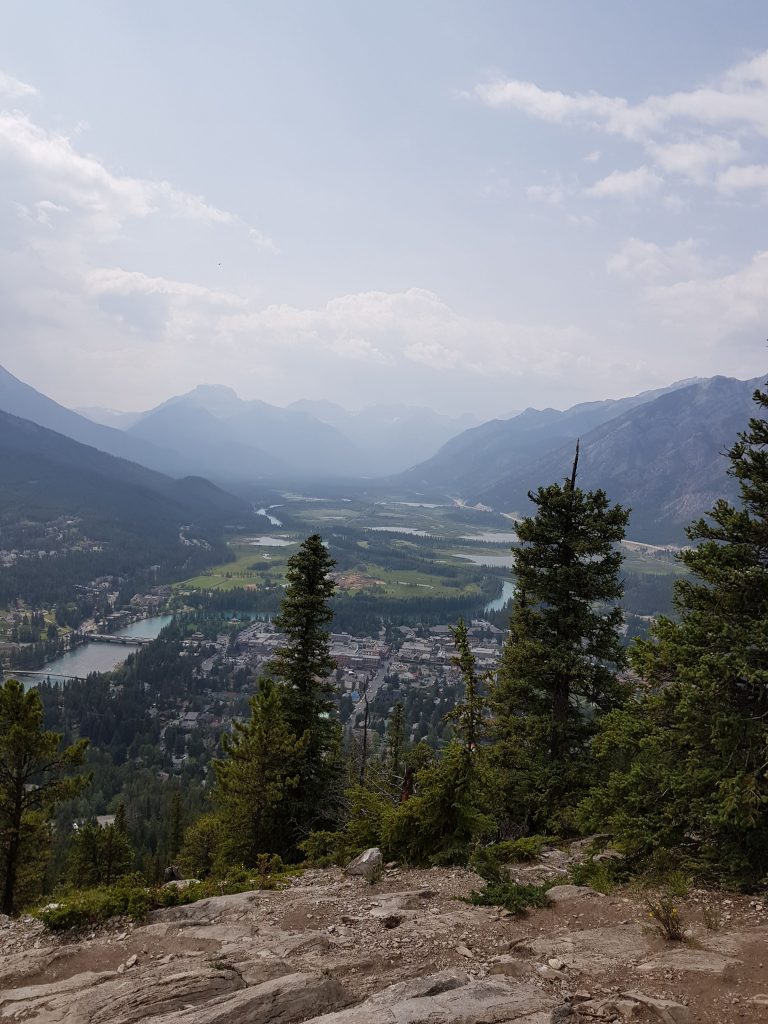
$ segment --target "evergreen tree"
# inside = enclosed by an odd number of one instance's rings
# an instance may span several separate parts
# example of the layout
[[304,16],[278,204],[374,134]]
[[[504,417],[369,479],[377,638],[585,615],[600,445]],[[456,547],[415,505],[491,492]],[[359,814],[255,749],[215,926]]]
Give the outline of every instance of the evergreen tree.
[[184,831],[182,799],[180,787],[175,787],[171,798],[170,817],[168,828],[168,852],[171,859],[175,858],[178,854],[183,842]]
[[627,691],[616,675],[625,658],[620,637],[622,584],[619,573],[622,557],[616,545],[623,539],[629,512],[618,505],[612,507],[603,490],[585,492],[577,487],[578,444],[571,475],[563,482],[528,492],[537,512],[516,524],[520,545],[513,550],[516,585],[509,634],[491,696],[494,719],[493,761],[501,774],[508,825],[528,830],[546,831],[569,826],[568,811],[589,780],[589,745],[600,716],[621,703]]
[[293,736],[303,744],[298,771],[299,786],[291,787],[294,818],[297,836],[305,835],[312,828],[323,827],[332,820],[339,794],[340,776],[340,729],[332,719],[335,663],[330,654],[330,642],[327,627],[332,621],[333,613],[329,602],[335,591],[335,583],[330,575],[334,564],[320,536],[314,533],[303,542],[298,552],[288,560],[285,596],[274,625],[285,635],[285,641],[269,665],[270,675],[283,685],[283,701],[288,725]]
[[93,820],[85,823],[78,828],[72,843],[68,867],[68,873],[71,883],[77,887],[109,885],[122,876],[130,873],[135,868],[135,855],[125,832],[120,830],[116,822],[102,828]]
[[39,694],[34,688],[26,692],[17,680],[8,680],[0,689],[0,882],[3,913],[12,915],[41,882],[40,852],[48,844],[50,815],[58,804],[75,796],[88,782],[86,777],[69,775],[70,770],[83,764],[87,740],[81,740],[61,750],[61,735],[43,729],[43,709]]
[[416,775],[416,794],[400,804],[396,812],[386,823],[384,841],[389,852],[409,863],[449,863],[465,861],[472,845],[492,832],[495,826],[491,810],[495,778],[478,744],[483,732],[483,699],[479,693],[475,658],[471,650],[465,622],[461,619],[453,632],[457,653],[453,661],[461,669],[464,685],[464,699],[445,718],[453,722],[457,737],[446,748],[439,759],[425,765]]
[[718,499],[707,517],[691,525],[687,534],[696,544],[679,555],[692,577],[676,582],[675,603],[680,620],[660,617],[649,640],[635,643],[631,662],[646,684],[635,701],[607,719],[598,745],[609,775],[587,804],[588,817],[615,832],[631,854],[647,855],[656,850],[671,851],[704,872],[750,886],[768,873],[768,780],[765,769],[768,738],[768,415],[768,394],[756,390],[754,399],[762,416],[752,418],[729,451],[729,474],[740,483],[740,507]]
[[466,624],[462,617],[452,632],[457,653],[451,661],[460,669],[464,685],[464,700],[445,716],[445,720],[453,722],[455,730],[467,752],[471,754],[476,748],[484,729],[483,716],[486,701],[480,694],[479,682],[476,675],[476,660],[470,646]]
[[404,740],[404,729],[405,723],[403,702],[397,702],[394,706],[391,718],[388,724],[386,740],[386,757],[389,782],[390,786],[393,790],[401,785],[402,779]]
[[265,853],[289,854],[294,836],[288,818],[292,798],[298,786],[309,736],[308,731],[298,741],[289,726],[283,702],[283,690],[267,679],[261,682],[259,692],[251,701],[251,718],[247,724],[236,722],[233,737],[224,737],[225,759],[213,761],[216,777],[213,799],[218,811],[221,830],[219,857],[225,863],[238,863],[254,867],[259,855]]

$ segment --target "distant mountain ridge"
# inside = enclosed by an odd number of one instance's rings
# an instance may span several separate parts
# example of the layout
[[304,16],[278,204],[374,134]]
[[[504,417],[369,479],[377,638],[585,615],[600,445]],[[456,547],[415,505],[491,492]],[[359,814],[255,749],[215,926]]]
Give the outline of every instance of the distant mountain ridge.
[[249,481],[258,478],[371,478],[403,470],[414,462],[432,455],[447,439],[477,422],[471,415],[445,416],[427,408],[398,405],[377,405],[353,413],[330,401],[299,400],[284,408],[257,400],[241,400],[229,386],[200,385],[189,392],[171,398],[145,413],[118,413],[98,408],[80,410],[96,422],[121,427],[129,436],[181,452],[185,461],[193,460],[198,471],[224,480]]
[[646,404],[666,393],[688,385],[688,381],[621,399],[579,404],[563,411],[548,408],[541,410],[530,408],[507,420],[492,420],[463,432],[447,442],[432,458],[396,477],[399,484],[429,492],[451,493],[466,496],[485,491],[514,470],[522,460],[534,460],[543,454],[638,406]]
[[[585,489],[603,488],[612,500],[632,508],[630,536],[657,544],[684,539],[684,527],[707,511],[718,497],[736,500],[739,486],[727,473],[729,463],[724,454],[755,412],[752,394],[765,383],[762,377],[746,381],[717,376],[670,392],[630,410],[583,435],[580,440],[579,483]],[[574,454],[571,442],[537,458],[535,466],[529,463],[475,495],[478,500],[506,511],[526,511],[528,489],[566,477]]]
[[747,381],[716,377],[677,385],[622,400],[576,406],[563,412],[527,410],[511,420],[490,422],[452,439],[431,459],[394,479],[393,483],[436,497],[457,497],[517,515],[529,512],[528,491],[565,477],[571,466],[576,438],[580,438],[579,484],[586,488],[603,488],[612,500],[631,507],[630,537],[652,543],[682,542],[685,525],[708,510],[717,496],[735,497],[737,489],[726,473],[728,462],[722,455],[753,413],[752,392],[764,382],[762,377]]

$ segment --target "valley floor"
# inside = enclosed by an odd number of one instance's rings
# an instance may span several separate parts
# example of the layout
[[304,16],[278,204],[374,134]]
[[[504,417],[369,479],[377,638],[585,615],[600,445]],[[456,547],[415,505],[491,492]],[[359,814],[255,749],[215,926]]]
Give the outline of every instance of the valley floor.
[[[307,871],[285,890],[247,892],[154,912],[145,925],[119,922],[82,934],[53,937],[31,918],[0,924],[0,1020],[49,1024],[300,1024],[479,1024],[572,1022],[623,1020],[705,1024],[768,1018],[768,968],[768,912],[760,900],[696,890],[680,901],[680,912],[693,934],[687,943],[668,943],[650,928],[642,894],[625,889],[604,895],[568,885],[554,891],[558,901],[521,919],[499,910],[469,906],[458,899],[482,884],[476,874],[460,869],[407,870],[390,867],[374,885],[336,869]],[[702,906],[715,908],[723,923],[716,932],[705,929]]]

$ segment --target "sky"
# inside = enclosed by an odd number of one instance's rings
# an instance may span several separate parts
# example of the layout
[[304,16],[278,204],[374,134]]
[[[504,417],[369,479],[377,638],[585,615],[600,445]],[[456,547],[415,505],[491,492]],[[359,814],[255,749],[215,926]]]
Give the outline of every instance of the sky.
[[0,364],[63,404],[139,411],[202,383],[230,385],[244,398],[287,404],[299,398],[328,399],[346,406],[404,403],[490,418],[532,405],[557,407],[631,394],[682,379],[720,374],[749,378],[766,372],[768,319],[768,6],[760,0],[589,0],[270,0],[134,0],[129,4],[108,0],[4,0],[0,55]]

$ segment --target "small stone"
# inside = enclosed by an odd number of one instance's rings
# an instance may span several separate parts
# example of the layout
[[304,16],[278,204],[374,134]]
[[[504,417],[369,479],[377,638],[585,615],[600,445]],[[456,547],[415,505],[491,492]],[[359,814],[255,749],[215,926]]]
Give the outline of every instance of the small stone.
[[132,954],[126,961],[124,966],[127,970],[135,966],[138,960],[137,954]]
[[557,971],[563,971],[566,966],[562,960],[558,958],[552,958],[548,960],[548,965],[553,969]]
[[460,955],[466,958],[470,959],[474,959],[474,955],[471,950],[464,945],[458,945],[456,948],[456,952]]

